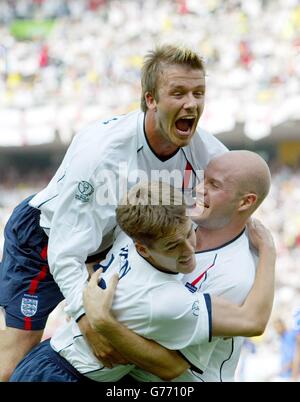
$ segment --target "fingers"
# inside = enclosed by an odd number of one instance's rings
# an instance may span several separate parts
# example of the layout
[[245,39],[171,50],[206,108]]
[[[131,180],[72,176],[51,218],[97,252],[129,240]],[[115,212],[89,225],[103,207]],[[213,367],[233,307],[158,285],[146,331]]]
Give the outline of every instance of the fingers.
[[109,281],[108,290],[112,292],[115,292],[115,290],[118,284],[119,278],[118,273],[115,273],[111,278]]
[[107,357],[106,355],[102,354],[100,355],[96,356],[101,362],[104,366],[108,368],[112,368],[116,365],[125,365],[129,363],[129,361],[124,358],[120,355],[121,356],[113,356]]
[[91,338],[90,336],[91,345],[94,353],[96,357],[100,360],[105,367],[111,368],[115,365],[120,364],[128,364],[128,361],[112,346],[107,338],[98,333]]
[[254,246],[255,247],[259,249],[262,246],[266,246],[275,250],[275,245],[273,237],[271,231],[266,227],[264,225],[260,220],[252,218],[252,222],[248,222],[248,228],[249,238],[251,242]]
[[108,283],[108,285],[106,291],[103,295],[103,296],[102,300],[106,300],[105,301],[103,305],[104,307],[105,305],[107,309],[111,309],[112,304],[115,292],[119,279],[118,275],[116,272],[110,279]]
[[111,369],[113,368],[113,363],[111,363],[109,359],[106,359],[100,356],[95,356],[99,359],[97,360],[100,360],[104,367]]
[[256,219],[257,218],[252,218],[251,223],[254,227],[265,227],[260,220]]
[[260,227],[264,227],[264,226],[261,221],[255,218],[250,218],[252,219],[249,219],[247,224],[248,228],[256,229],[256,228]]
[[94,272],[93,267],[94,264],[92,263],[86,263],[86,267],[89,275],[89,280]]
[[[102,269],[98,269],[92,276],[88,284],[83,292],[83,300],[85,308],[90,317],[90,321],[93,314],[96,323],[101,319],[99,317],[100,311],[105,312],[105,314],[108,314],[111,308],[115,292],[119,280],[118,273],[113,274],[109,280],[105,281],[102,278]],[[96,312],[96,307],[98,304],[98,312]]]
[[111,348],[110,350],[102,351],[95,356],[102,362],[102,363],[105,367],[110,368],[111,368],[116,365],[122,364],[122,365],[130,363],[119,353],[115,349]]
[[93,286],[98,286],[99,281],[100,281],[103,270],[101,267],[100,269],[99,269],[94,273],[93,273],[89,282],[90,285]]
[[255,236],[253,235],[262,236],[266,236],[269,234],[269,230],[264,226],[262,222],[257,219],[255,219],[253,218],[248,224],[248,229],[250,236]]

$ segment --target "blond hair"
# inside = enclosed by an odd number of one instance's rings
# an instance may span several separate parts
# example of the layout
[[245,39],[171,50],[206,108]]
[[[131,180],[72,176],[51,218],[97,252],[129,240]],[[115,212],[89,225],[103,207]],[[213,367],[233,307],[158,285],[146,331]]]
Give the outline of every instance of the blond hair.
[[155,241],[165,236],[173,233],[178,225],[185,223],[189,219],[186,214],[186,205],[185,205],[182,192],[178,190],[166,183],[161,182],[145,182],[137,184],[128,192],[119,205],[116,210],[116,216],[117,222],[122,230],[134,240],[139,240],[147,245],[151,245]]
[[145,98],[145,93],[150,92],[154,98],[158,100],[157,87],[159,77],[165,67],[172,65],[178,65],[185,66],[205,72],[204,60],[196,53],[190,49],[183,47],[177,47],[173,45],[163,45],[146,54],[141,72],[141,85],[142,89],[141,100],[141,108],[145,113],[147,110],[147,106]]

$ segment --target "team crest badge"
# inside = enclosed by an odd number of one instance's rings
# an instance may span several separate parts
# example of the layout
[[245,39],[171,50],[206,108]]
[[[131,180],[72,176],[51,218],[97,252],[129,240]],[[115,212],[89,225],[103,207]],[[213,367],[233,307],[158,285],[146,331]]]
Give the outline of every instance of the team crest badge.
[[90,198],[94,192],[94,188],[93,187],[89,182],[85,181],[81,181],[78,185],[76,195],[75,193],[75,198],[83,202],[87,202],[91,199]]
[[22,299],[21,306],[21,310],[22,314],[26,317],[31,317],[35,315],[37,311],[38,303],[37,297],[33,297],[28,295],[24,295],[24,296]]

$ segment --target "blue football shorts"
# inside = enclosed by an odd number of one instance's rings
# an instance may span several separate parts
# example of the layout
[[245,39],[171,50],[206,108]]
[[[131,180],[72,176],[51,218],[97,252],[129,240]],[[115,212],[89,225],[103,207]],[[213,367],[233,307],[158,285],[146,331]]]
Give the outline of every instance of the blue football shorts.
[[6,225],[4,232],[4,238],[5,238],[2,261],[0,265],[0,306],[4,307],[6,324],[9,327],[27,330],[41,330],[45,327],[48,316],[51,312],[64,297],[50,272],[47,259],[47,252],[48,238],[44,231],[39,224],[40,214],[39,210],[30,206],[29,202],[33,196],[30,196],[16,207]]
[[66,360],[53,350],[50,344],[50,340],[46,340],[39,344],[27,354],[23,360],[18,365],[10,378],[9,382],[68,382],[91,383],[96,383],[95,381],[91,380],[80,373]]

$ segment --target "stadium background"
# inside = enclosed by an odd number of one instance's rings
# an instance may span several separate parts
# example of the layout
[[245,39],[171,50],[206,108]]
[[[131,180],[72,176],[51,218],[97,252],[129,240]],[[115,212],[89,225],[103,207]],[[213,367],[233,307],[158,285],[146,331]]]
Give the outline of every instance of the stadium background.
[[[207,91],[205,112],[201,120],[201,126],[214,134],[231,149],[249,149],[260,153],[268,162],[272,170],[273,180],[271,193],[256,215],[273,231],[278,251],[276,294],[272,318],[264,335],[246,343],[237,375],[238,381],[271,381],[277,376],[279,367],[279,342],[272,323],[275,317],[280,316],[291,327],[293,311],[300,306],[300,123],[300,6],[297,0],[83,0],[0,0],[0,255],[3,244],[3,229],[13,207],[26,196],[37,191],[45,185],[56,169],[74,133],[89,122],[139,108],[140,91],[139,76],[143,55],[157,43],[168,42],[186,44],[196,48],[205,58],[207,69]],[[49,318],[46,335],[50,335],[58,322],[64,319],[60,307]]]

